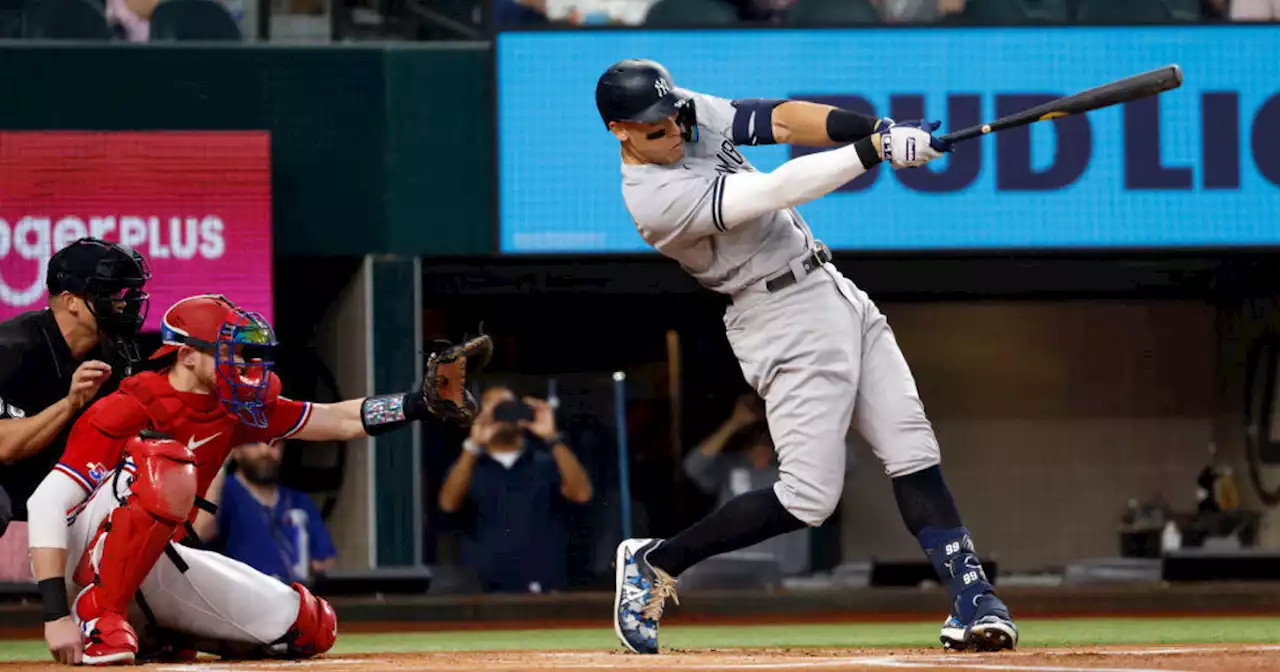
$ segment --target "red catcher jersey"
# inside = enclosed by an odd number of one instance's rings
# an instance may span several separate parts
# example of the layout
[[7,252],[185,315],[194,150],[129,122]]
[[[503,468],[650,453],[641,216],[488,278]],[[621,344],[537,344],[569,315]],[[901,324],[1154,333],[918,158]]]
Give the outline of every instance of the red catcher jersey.
[[[216,393],[200,394],[175,390],[169,382],[167,371],[137,373],[121,383],[120,389],[92,405],[75,424],[68,439],[66,451],[55,468],[70,477],[91,494],[127,456],[124,450],[125,442],[146,428],[158,431],[185,445],[195,454],[198,478],[197,495],[203,496],[225,461],[231,449],[242,444],[279,440],[294,435],[307,424],[313,405],[272,394],[267,401],[268,427],[260,428],[245,425],[222,405]],[[278,383],[271,386],[278,391]]]

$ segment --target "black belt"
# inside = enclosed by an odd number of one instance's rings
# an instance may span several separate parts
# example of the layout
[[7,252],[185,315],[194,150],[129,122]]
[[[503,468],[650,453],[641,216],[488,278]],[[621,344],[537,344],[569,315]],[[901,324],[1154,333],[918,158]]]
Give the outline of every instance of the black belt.
[[797,276],[794,270],[790,269],[782,275],[769,280],[765,284],[766,290],[771,293],[781,290],[794,284],[826,263],[832,260],[831,252],[825,244],[818,242],[813,250],[800,261],[804,274]]

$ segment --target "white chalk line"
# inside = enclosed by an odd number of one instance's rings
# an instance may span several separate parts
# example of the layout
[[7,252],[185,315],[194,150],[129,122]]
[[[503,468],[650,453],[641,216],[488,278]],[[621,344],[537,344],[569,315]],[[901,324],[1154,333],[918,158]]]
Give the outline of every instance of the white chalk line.
[[919,660],[877,659],[863,659],[856,664],[868,666],[905,669],[916,668],[935,668],[942,666],[952,669],[987,670],[1018,672],[1189,672],[1180,670],[1160,669],[1080,667],[982,663],[968,663],[951,658],[944,660],[940,659],[931,661]]
[[[567,662],[574,658],[599,657],[599,651],[565,652],[546,652],[528,651],[520,658],[507,657],[497,651],[491,660],[471,660],[459,665],[444,661],[437,663],[406,664],[384,659],[360,658],[325,658],[302,661],[286,661],[254,662],[251,667],[230,663],[197,663],[156,667],[162,672],[280,672],[291,669],[349,665],[369,666],[394,665],[397,672],[433,672],[479,666],[508,666],[529,663],[528,655],[559,659],[554,666],[569,669],[622,669],[658,666],[673,670],[772,670],[853,666],[910,669],[944,666],[952,669],[1015,672],[1187,672],[1178,670],[1137,668],[1108,668],[987,662],[1004,654],[957,654],[937,655],[809,657],[787,662],[721,662],[717,663],[675,662],[665,657],[636,658],[625,663],[595,662]],[[1171,655],[1206,653],[1280,651],[1280,645],[1251,645],[1238,647],[1166,647],[1139,649],[1075,651],[1049,650],[1034,652],[1043,655],[1108,655],[1112,656]],[[485,655],[483,651],[458,651],[451,654]],[[718,655],[735,655],[731,649]]]
[[367,665],[373,663],[382,663],[389,662],[362,658],[322,658],[313,660],[297,661],[252,661],[251,668],[239,663],[196,663],[159,666],[155,669],[165,672],[275,672],[286,669],[344,665]]
[[[1177,670],[1152,670],[1136,668],[1110,668],[991,664],[962,662],[952,659],[933,661],[884,658],[851,657],[828,659],[807,659],[802,661],[769,663],[730,663],[664,664],[663,667],[674,670],[779,670],[788,669],[861,666],[905,669],[920,668],[934,668],[943,665],[952,669],[989,670],[1012,672],[1189,672]],[[248,668],[226,664],[189,665],[158,667],[165,672],[276,672],[286,667],[279,665],[268,668]],[[395,665],[396,672],[438,672],[442,670],[484,667],[487,661],[471,661],[463,665],[442,664],[432,665]],[[638,660],[636,664],[586,663],[556,664],[557,669],[622,669],[647,667]],[[297,663],[295,667],[308,667],[316,665],[321,661]],[[353,661],[369,665],[389,662],[370,660]],[[503,661],[498,664],[514,665],[518,661]]]

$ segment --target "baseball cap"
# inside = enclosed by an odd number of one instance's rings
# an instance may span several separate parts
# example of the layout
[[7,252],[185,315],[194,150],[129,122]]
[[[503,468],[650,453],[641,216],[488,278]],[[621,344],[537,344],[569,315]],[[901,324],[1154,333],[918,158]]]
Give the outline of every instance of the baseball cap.
[[[162,346],[151,355],[151,359],[156,359],[177,351],[182,345],[212,353],[225,324],[236,324],[248,319],[248,314],[224,296],[215,294],[188,296],[174,304],[165,312],[161,326]],[[266,324],[263,330],[248,329],[238,332],[236,340],[238,344],[270,346],[274,344],[274,336]]]

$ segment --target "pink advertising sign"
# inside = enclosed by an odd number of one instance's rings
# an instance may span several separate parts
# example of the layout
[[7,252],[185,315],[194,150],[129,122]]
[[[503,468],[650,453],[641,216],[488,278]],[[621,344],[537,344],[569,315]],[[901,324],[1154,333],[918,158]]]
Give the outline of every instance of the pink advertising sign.
[[130,245],[146,256],[153,274],[147,287],[152,301],[144,329],[156,331],[165,310],[177,300],[193,294],[221,293],[245,308],[272,318],[272,252],[270,146],[267,132],[58,132],[0,132],[0,320],[46,305],[45,273],[50,255],[78,237],[90,235]]

